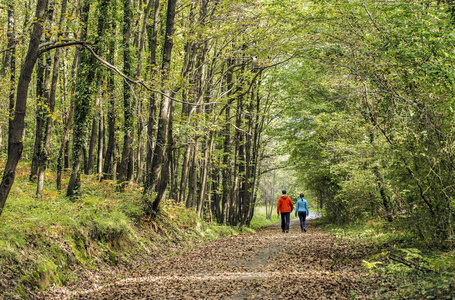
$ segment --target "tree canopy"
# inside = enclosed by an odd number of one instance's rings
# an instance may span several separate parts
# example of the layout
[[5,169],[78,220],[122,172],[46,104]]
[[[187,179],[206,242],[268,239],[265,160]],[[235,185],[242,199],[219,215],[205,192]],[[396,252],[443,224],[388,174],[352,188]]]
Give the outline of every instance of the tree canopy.
[[[0,215],[5,206],[15,175],[16,164],[22,159],[30,163],[30,180],[37,182],[37,198],[42,200],[46,185],[54,184],[70,198],[83,197],[85,191],[80,179],[81,174],[92,175],[94,180],[113,180],[119,193],[129,185],[136,185],[143,190],[142,202],[144,214],[156,217],[163,199],[172,199],[197,211],[200,217],[231,225],[249,226],[256,205],[274,199],[281,186],[308,192],[314,206],[320,206],[329,220],[341,223],[381,218],[407,229],[425,243],[453,241],[454,193],[454,132],[453,117],[454,11],[453,1],[317,1],[259,0],[238,1],[178,0],[101,0],[95,1],[39,0],[22,1],[4,0],[0,15],[2,19],[0,87],[3,91],[0,97],[1,156],[6,160],[0,188]],[[46,168],[56,172],[56,179],[46,178]],[[275,170],[285,170],[277,177]]]

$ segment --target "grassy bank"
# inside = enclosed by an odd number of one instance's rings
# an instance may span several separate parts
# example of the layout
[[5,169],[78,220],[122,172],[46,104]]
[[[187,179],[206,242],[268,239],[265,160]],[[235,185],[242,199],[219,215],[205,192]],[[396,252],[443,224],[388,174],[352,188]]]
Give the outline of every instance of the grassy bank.
[[[28,166],[21,166],[18,171],[15,183],[0,220],[0,299],[22,299],[30,297],[48,288],[61,286],[80,287],[97,276],[100,283],[115,279],[132,268],[146,267],[148,260],[158,257],[178,254],[193,246],[222,237],[241,233],[240,229],[205,222],[197,218],[195,212],[171,201],[165,201],[157,218],[153,221],[143,214],[142,194],[140,188],[132,186],[120,194],[112,181],[99,182],[93,177],[81,177],[84,193],[79,199],[69,199],[64,196],[64,192],[53,189],[54,184],[47,184],[43,199],[38,201],[34,196],[36,185],[28,181]],[[266,220],[259,209],[253,220],[250,228],[244,228],[243,233],[271,224],[277,220]],[[46,178],[54,178],[54,174],[48,174]]]
[[454,299],[455,291],[455,251],[453,247],[435,248],[421,242],[408,232],[404,231],[390,223],[378,220],[371,220],[362,225],[350,226],[338,226],[331,224],[324,224],[324,220],[319,220],[321,227],[338,237],[363,242],[373,249],[371,256],[363,262],[366,270],[382,278],[386,283],[381,289],[383,299]]

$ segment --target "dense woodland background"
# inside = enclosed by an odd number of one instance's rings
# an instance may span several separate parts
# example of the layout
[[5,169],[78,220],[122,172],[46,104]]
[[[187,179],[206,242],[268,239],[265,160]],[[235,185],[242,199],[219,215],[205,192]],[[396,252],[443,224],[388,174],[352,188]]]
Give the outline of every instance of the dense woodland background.
[[350,223],[379,218],[392,222],[428,245],[450,246],[454,239],[454,76],[455,8],[452,1],[308,1],[266,0],[257,1],[159,0],[37,0],[3,1],[0,8],[1,28],[0,112],[1,154],[6,162],[0,187],[0,212],[5,214],[18,160],[30,164],[29,180],[36,183],[36,201],[47,201],[42,192],[54,186],[70,199],[83,197],[86,188],[80,179],[81,174],[91,175],[93,181],[114,181],[118,193],[133,185],[143,190],[140,205],[145,214],[155,218],[164,199],[171,199],[197,211],[199,217],[229,225],[249,226],[256,203],[275,202],[281,188],[307,193],[313,208],[322,207],[328,220],[337,223]]

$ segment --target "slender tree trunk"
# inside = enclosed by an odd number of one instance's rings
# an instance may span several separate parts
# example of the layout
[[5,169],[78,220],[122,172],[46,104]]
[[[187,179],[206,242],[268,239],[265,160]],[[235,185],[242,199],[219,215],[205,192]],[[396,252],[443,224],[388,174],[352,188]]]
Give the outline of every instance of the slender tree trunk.
[[16,166],[22,155],[23,145],[23,131],[25,127],[25,116],[27,104],[27,99],[28,89],[33,71],[38,55],[40,41],[43,31],[43,18],[48,4],[48,0],[38,0],[36,7],[33,29],[31,33],[28,49],[24,62],[22,66],[17,88],[16,101],[14,109],[10,102],[10,112],[14,112],[9,120],[8,141],[8,157],[0,185],[0,216],[2,212],[15,178]]
[[[69,166],[69,135],[73,116],[74,112],[74,102],[75,92],[74,87],[71,92],[70,102],[70,106],[69,111],[64,123],[65,125],[62,137],[59,151],[57,161],[57,174],[56,185],[58,190],[62,189],[61,184],[62,172],[64,168],[68,168]],[[78,48],[76,50],[75,56],[72,67],[71,74],[72,78],[76,72],[80,59],[80,52]],[[69,82],[66,79],[65,82]]]
[[249,215],[247,221],[248,228],[252,219],[254,215],[254,211],[256,203],[257,197],[257,189],[258,183],[257,185],[258,177],[257,179],[258,169],[258,160],[259,156],[261,135],[263,127],[262,124],[263,124],[264,114],[261,121],[260,116],[260,108],[261,100],[260,93],[259,89],[261,85],[261,74],[259,80],[256,86],[256,106],[254,127],[253,134],[252,164],[252,188],[251,186],[253,200],[250,209]]
[[[38,176],[37,190],[36,195],[38,199],[42,199],[42,194],[43,192],[46,166],[49,160],[49,156],[51,137],[51,133],[53,125],[53,116],[54,112],[56,95],[58,79],[60,67],[61,48],[57,48],[55,51],[54,58],[51,82],[50,90],[49,99],[48,103],[49,107],[48,115],[46,119],[46,124],[44,142],[44,147],[42,155],[40,155],[40,160]],[[67,0],[63,0],[62,3],[60,20],[59,21],[59,28],[62,29],[63,25],[66,15],[67,4]],[[63,30],[59,30],[58,38],[61,38]]]
[[[376,166],[374,166],[372,171],[376,179],[376,183],[378,187],[382,201],[384,209],[386,213],[387,219],[389,222],[393,221],[390,205],[390,200],[386,193],[384,181],[381,175],[379,168]],[[362,114],[366,122],[372,122],[374,125],[376,122],[372,113],[369,103],[368,93],[366,84],[364,82],[365,94],[363,105],[366,112]],[[370,135],[370,144],[374,144],[375,137],[373,132],[371,130]]]
[[[16,48],[15,25],[15,9],[13,1],[8,1],[8,25],[7,37],[8,41],[7,46],[9,50],[6,53],[4,68],[4,74],[2,77],[2,79],[7,75],[9,70],[10,76],[10,82],[8,114],[10,117],[14,115],[13,112],[14,107],[16,78],[15,74],[16,70]],[[4,149],[3,148],[3,129],[1,126],[0,131],[0,150]],[[8,118],[10,123],[11,119]],[[0,213],[1,215],[1,208]]]
[[44,79],[46,69],[44,55],[38,58],[36,81],[36,115],[35,138],[34,147],[31,164],[30,175],[30,181],[35,181],[37,176],[39,164],[39,155],[43,152],[41,151],[43,135],[43,130],[45,118],[44,97],[45,85],[44,87],[45,77]]
[[200,189],[198,203],[197,208],[198,216],[202,219],[204,207],[206,191],[207,187],[208,173],[208,166],[209,144],[208,146],[209,141],[207,137],[204,139],[202,151],[204,154],[204,156],[202,160],[201,172],[200,177]]
[[[137,157],[137,164],[136,168],[137,170],[136,177],[136,181],[139,183],[143,182],[143,169],[144,147],[143,136],[144,124],[142,116],[143,112],[143,105],[142,98],[140,95],[138,98],[137,113],[138,117],[137,122],[137,136],[138,140]],[[145,43],[146,30],[147,20],[154,2],[154,0],[149,0],[146,8],[144,14],[142,21],[142,26],[140,32],[139,43],[139,47],[137,51],[137,63],[136,78],[140,78],[142,71],[142,56]]]
[[8,39],[7,47],[8,51],[6,51],[5,56],[2,75],[1,73],[0,77],[0,81],[7,76],[9,71],[11,74],[11,70],[15,68],[15,59],[14,55],[16,50],[15,27],[15,12],[14,1],[8,1],[7,8],[8,12],[7,13],[7,41]]
[[188,180],[188,173],[189,175],[188,169],[189,165],[191,148],[188,144],[185,148],[185,152],[183,157],[183,161],[181,174],[180,183],[179,198],[178,202],[182,204],[185,200],[186,193]]
[[[224,138],[223,147],[223,164],[224,166],[222,176],[223,174],[223,184],[221,206],[221,218],[217,221],[221,224],[226,223],[226,217],[229,213],[231,204],[231,195],[230,191],[232,186],[232,177],[231,154],[232,149],[231,142],[231,126],[230,122],[231,117],[230,110],[231,110],[230,105],[227,105],[225,111],[225,125],[223,133]],[[227,63],[228,65],[228,70],[226,76],[226,83],[229,99],[232,95],[233,81],[233,65],[234,63],[232,59],[229,59]]]
[[[147,154],[146,161],[146,177],[144,187],[144,194],[147,194],[151,192],[152,160],[153,160],[155,144],[155,135],[156,130],[155,127],[156,121],[157,103],[156,94],[152,92],[150,97],[149,112],[149,116],[147,124],[147,139],[146,150]],[[154,0],[154,11],[153,22],[152,26],[147,27],[148,34],[149,38],[150,58],[150,75],[153,80],[156,75],[156,70],[157,64],[156,60],[157,42],[158,33],[159,17],[159,0]]]
[[[118,179],[120,184],[124,183],[127,179],[128,173],[128,168],[130,161],[132,146],[133,118],[133,110],[131,89],[128,82],[124,81],[123,90],[124,126],[123,124],[124,134],[122,158],[118,171]],[[129,77],[131,74],[131,53],[129,44],[131,36],[131,26],[132,16],[130,0],[123,0],[123,7],[124,11],[123,26],[123,73]]]
[[174,149],[173,152],[172,159],[170,167],[170,172],[171,178],[170,187],[169,198],[174,200],[178,200],[179,195],[178,190],[178,163],[180,159],[180,149]]
[[[99,115],[100,114],[96,113],[96,116],[93,117],[91,127],[91,132],[89,141],[88,145],[87,166],[87,167],[84,174],[89,175],[93,174],[94,164],[95,160],[96,142],[99,135],[98,133],[99,121]],[[100,100],[98,95],[97,100],[95,106],[98,108]]]
[[103,109],[103,105],[101,103],[100,108],[100,112],[99,116],[100,116],[98,127],[99,126],[98,132],[99,132],[98,142],[97,161],[97,177],[100,181],[101,180],[103,171],[103,157],[105,150],[104,143],[105,145],[105,126]]
[[193,146],[192,144],[192,149],[191,153],[192,155],[192,159],[189,178],[189,189],[187,198],[186,203],[186,207],[188,208],[192,208],[196,206],[197,186],[198,178],[199,160],[198,162],[199,142],[199,137],[196,137]]
[[[108,142],[103,169],[103,178],[112,178],[112,174],[117,173],[113,171],[113,165],[116,158],[115,157],[114,152],[116,148],[115,126],[116,120],[116,116],[114,91],[115,89],[114,74],[109,71],[107,81],[107,94],[109,98],[109,105],[107,118],[108,120]],[[111,39],[109,43],[108,49],[107,60],[109,63],[114,64],[115,44],[115,39]],[[116,26],[114,21],[111,28],[111,34],[114,34]]]

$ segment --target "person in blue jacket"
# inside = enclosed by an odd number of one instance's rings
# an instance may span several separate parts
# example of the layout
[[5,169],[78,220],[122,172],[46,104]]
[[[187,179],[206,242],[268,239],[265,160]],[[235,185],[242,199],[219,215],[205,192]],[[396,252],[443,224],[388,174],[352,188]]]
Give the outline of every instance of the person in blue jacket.
[[309,212],[307,200],[304,199],[304,194],[302,193],[300,194],[300,198],[297,202],[296,204],[295,217],[298,214],[300,222],[301,232],[306,232],[305,224],[306,220],[306,216],[309,215]]

